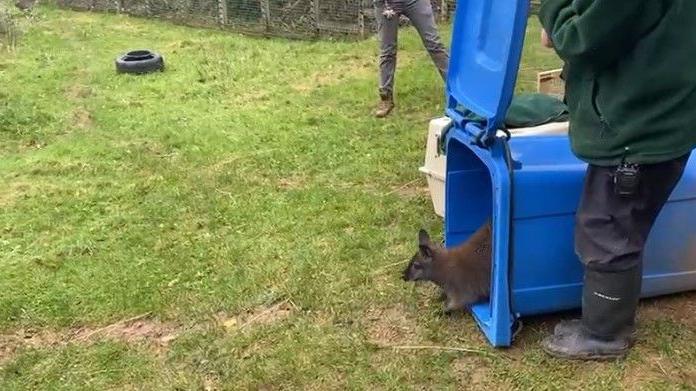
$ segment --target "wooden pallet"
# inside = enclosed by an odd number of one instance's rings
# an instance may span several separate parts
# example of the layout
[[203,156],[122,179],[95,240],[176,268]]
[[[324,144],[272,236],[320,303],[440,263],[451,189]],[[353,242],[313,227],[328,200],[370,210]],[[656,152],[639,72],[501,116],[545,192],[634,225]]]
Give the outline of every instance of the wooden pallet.
[[552,70],[537,73],[537,92],[557,97],[562,99],[565,93],[565,84],[561,77],[562,69],[556,69]]

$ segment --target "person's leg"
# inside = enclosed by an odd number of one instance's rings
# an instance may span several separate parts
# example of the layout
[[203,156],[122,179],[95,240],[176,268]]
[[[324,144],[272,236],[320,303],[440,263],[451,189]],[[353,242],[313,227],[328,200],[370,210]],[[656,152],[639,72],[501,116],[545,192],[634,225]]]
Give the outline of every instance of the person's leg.
[[642,275],[642,259],[644,247],[655,220],[684,172],[688,156],[668,162],[640,167],[640,180],[636,193],[630,196],[619,195],[615,192],[614,175],[617,167],[605,167],[589,166],[581,200],[577,213],[575,239],[576,251],[585,268],[581,321],[563,322],[556,327],[554,335],[544,340],[543,347],[550,354],[557,357],[576,359],[607,359],[625,356],[631,346],[636,312],[641,289]]
[[378,117],[384,117],[388,115],[394,107],[393,98],[394,79],[396,67],[397,44],[398,30],[398,16],[393,16],[389,19],[383,15],[384,7],[383,2],[377,2],[374,7],[378,31],[378,37],[380,44],[379,64],[380,72],[379,86],[380,102],[374,114]]
[[409,19],[418,32],[426,49],[430,55],[444,81],[446,79],[447,71],[449,63],[449,56],[439,36],[433,13],[432,6],[429,0],[416,0],[410,2],[404,9],[404,13]]

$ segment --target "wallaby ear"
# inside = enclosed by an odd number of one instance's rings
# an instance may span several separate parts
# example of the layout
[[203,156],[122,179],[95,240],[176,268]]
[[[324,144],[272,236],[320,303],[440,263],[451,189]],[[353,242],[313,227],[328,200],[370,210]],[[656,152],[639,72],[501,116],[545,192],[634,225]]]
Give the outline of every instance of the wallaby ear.
[[428,233],[422,228],[419,232],[419,245],[420,253],[424,256],[428,258],[432,258],[432,249],[431,244],[432,246],[431,240]]
[[423,261],[428,262],[433,256],[433,252],[432,248],[428,245],[420,245],[419,248],[420,254],[424,257]]
[[429,235],[427,231],[423,229],[422,228],[419,232],[419,246],[428,246],[431,244],[431,240]]

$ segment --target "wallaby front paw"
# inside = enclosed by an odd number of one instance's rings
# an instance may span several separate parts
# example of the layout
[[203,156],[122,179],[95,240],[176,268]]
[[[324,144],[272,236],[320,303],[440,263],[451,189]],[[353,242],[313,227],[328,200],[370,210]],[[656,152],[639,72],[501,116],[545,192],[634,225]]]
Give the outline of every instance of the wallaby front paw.
[[442,302],[446,301],[448,297],[446,293],[443,291],[439,293],[438,300],[438,301]]
[[455,301],[448,299],[448,300],[444,306],[443,311],[445,315],[451,315],[456,312],[460,310],[461,310],[461,306]]

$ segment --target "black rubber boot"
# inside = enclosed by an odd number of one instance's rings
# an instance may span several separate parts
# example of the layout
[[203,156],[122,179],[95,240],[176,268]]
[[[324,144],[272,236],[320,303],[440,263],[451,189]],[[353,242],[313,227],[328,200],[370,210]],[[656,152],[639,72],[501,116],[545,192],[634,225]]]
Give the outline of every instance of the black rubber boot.
[[622,358],[627,354],[634,341],[632,334],[642,281],[642,270],[640,266],[626,271],[612,272],[601,272],[585,268],[585,282],[583,290],[583,316],[580,322],[570,322],[557,326],[554,334],[544,340],[542,344],[545,351],[554,357],[570,359],[593,360],[604,360]]

